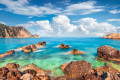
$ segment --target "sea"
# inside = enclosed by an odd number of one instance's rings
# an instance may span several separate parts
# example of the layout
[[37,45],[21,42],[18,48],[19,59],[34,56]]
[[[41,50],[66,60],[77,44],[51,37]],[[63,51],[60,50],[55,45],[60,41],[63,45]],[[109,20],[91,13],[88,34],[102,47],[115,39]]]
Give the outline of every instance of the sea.
[[[62,64],[71,62],[72,61],[79,61],[84,60],[91,63],[92,64],[92,68],[97,67],[104,66],[105,64],[105,62],[96,60],[97,54],[97,48],[102,46],[105,45],[111,46],[119,50],[120,50],[120,40],[116,40],[100,38],[96,37],[41,37],[39,38],[0,38],[0,54],[4,54],[7,51],[11,50],[15,50],[15,53],[9,56],[2,58],[0,58],[0,67],[4,67],[7,63],[17,63],[19,64],[21,68],[26,65],[33,63],[38,67],[40,67],[44,69],[45,70],[49,70],[53,71],[51,73],[52,76],[62,76],[64,75],[63,71],[59,68]],[[29,53],[25,53],[20,49],[16,49],[19,47],[23,47],[29,44],[37,44],[39,42],[43,42],[41,41],[46,41],[46,46],[40,47],[37,51]],[[81,55],[76,55],[70,54],[67,52],[74,50],[72,49],[77,49],[86,53]],[[64,45],[68,45],[71,47],[68,49],[60,49],[58,46],[62,43],[66,44]]]

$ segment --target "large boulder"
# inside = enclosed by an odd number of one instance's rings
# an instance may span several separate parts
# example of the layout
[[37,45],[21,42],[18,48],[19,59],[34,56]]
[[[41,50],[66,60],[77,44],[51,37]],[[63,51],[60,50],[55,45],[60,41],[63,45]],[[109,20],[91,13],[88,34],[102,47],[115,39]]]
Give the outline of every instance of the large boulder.
[[70,52],[68,53],[76,55],[82,54],[86,53],[85,52],[77,50],[78,49],[74,49]]
[[37,51],[37,47],[33,44],[32,45],[32,51]]
[[0,77],[6,77],[7,73],[9,72],[8,68],[3,67],[1,68],[0,69]]
[[36,48],[37,46],[38,48],[42,46],[45,46],[46,44],[46,42],[44,41],[42,42],[40,42],[36,44]]
[[26,53],[32,52],[31,51],[32,49],[30,44],[28,44],[28,45],[22,48],[22,50]]
[[61,49],[66,48],[70,48],[70,46],[68,45],[64,45],[63,42],[60,46],[59,44],[59,48],[63,48]]
[[70,63],[65,63],[61,65],[60,68],[61,69],[64,71],[65,67]]
[[23,73],[24,74],[28,73],[34,76],[35,78],[36,74],[36,71],[28,69],[29,70],[24,70]]
[[120,61],[120,55],[119,50],[116,49],[112,47],[105,45],[104,46],[97,48],[97,51],[98,57],[102,58],[106,60]]
[[92,65],[92,64],[87,62],[83,60],[81,61],[73,61],[66,66],[64,70],[65,75],[67,78],[68,79],[79,79],[83,77],[81,76],[85,76],[85,75],[90,73]]

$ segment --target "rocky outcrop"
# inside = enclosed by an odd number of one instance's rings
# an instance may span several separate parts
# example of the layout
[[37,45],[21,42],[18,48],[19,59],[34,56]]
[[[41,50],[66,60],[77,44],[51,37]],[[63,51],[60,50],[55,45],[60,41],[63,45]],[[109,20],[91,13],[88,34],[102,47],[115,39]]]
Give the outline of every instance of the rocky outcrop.
[[120,61],[120,54],[119,50],[116,49],[112,47],[105,45],[104,46],[97,48],[97,52],[98,56],[99,57],[106,60],[119,61]]
[[2,24],[0,24],[0,38],[29,38],[33,37],[37,38],[40,36],[36,35],[31,35],[31,33],[23,27],[15,26],[9,26]]
[[39,35],[36,34],[32,36],[35,38],[40,38]]
[[114,69],[110,67],[106,66],[97,67],[92,69],[92,64],[82,60],[83,61],[73,61],[67,64],[66,63],[63,69],[62,67],[62,69],[65,74],[65,76],[63,76],[55,78],[55,80],[120,80],[120,76],[118,75],[120,75],[119,70]]
[[[22,68],[21,70],[19,67],[19,64],[12,63],[8,63],[5,67],[0,68],[0,80],[51,80],[49,76],[47,74],[47,70],[43,70],[42,68],[37,67],[33,64],[28,65],[23,68],[25,69]],[[19,70],[17,69],[19,68]]]
[[58,47],[63,49],[64,48],[70,48],[70,46],[69,45],[65,45],[62,43],[62,44]]
[[77,55],[81,54],[84,54],[85,52],[77,50],[78,49],[74,49],[70,52],[67,53]]
[[104,37],[101,38],[112,39],[120,39],[120,33],[110,33],[110,34]]
[[33,44],[32,45],[32,51],[37,51],[37,47]]
[[7,53],[1,54],[0,53],[0,57],[3,57],[11,55],[15,52],[14,50],[10,50],[10,51],[5,52]]
[[40,42],[36,44],[36,48],[37,46],[38,48],[42,46],[45,46],[46,44],[46,42],[44,41],[42,42]]
[[22,50],[26,53],[32,52],[31,51],[32,49],[30,44],[28,44],[28,45],[22,48]]

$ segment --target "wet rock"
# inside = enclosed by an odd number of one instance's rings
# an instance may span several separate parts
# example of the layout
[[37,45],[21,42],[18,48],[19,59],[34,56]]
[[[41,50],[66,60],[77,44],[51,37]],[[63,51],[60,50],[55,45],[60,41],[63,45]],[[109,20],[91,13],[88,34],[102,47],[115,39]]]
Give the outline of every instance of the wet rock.
[[9,72],[8,68],[3,67],[1,68],[0,69],[0,77],[6,77],[7,73]]
[[36,44],[36,48],[37,47],[45,46],[46,44],[46,42],[44,41],[42,42],[40,42]]
[[79,79],[83,77],[81,76],[85,76],[85,75],[90,73],[92,65],[92,64],[87,62],[83,60],[81,61],[73,61],[66,66],[64,70],[65,75],[67,79]]
[[28,69],[28,70],[23,71],[23,75],[24,74],[28,73],[34,76],[35,78],[36,74],[36,71]]
[[32,49],[30,44],[29,44],[23,48],[21,49],[26,53],[27,53],[31,52],[31,48]]
[[34,76],[28,73],[26,74],[24,74],[24,75],[20,77],[20,79],[25,80],[31,80],[33,77]]
[[33,44],[32,45],[32,51],[37,51],[37,47]]
[[60,76],[62,77],[58,77],[53,80],[67,80],[65,76]]
[[103,46],[98,48],[97,51],[98,57],[102,58],[106,60],[120,61],[120,55],[119,50],[116,49],[112,47],[105,45]]
[[42,45],[45,46],[46,44],[45,40],[44,42],[43,40]]
[[20,70],[23,71],[30,69],[31,70],[32,70],[36,71],[37,75],[45,75],[50,74],[51,71],[49,70],[43,70],[42,68],[38,67],[36,67],[36,65],[32,63],[32,64],[25,66]]
[[58,47],[61,48],[70,48],[70,46],[68,45],[64,45],[63,43]]
[[42,80],[51,80],[49,76],[45,75],[40,75],[36,76],[38,77]]
[[7,56],[12,54],[16,51],[12,50],[9,50],[11,51],[8,51],[3,55]]
[[68,53],[76,55],[82,54],[86,53],[85,52],[77,50],[78,49],[74,49],[70,52]]
[[0,57],[5,57],[5,55],[4,54],[0,54]]
[[19,68],[19,64],[11,63],[8,63],[5,67],[7,68],[11,68],[14,69],[12,68],[17,69]]
[[64,72],[65,67],[70,63],[65,63],[61,65],[60,67]]

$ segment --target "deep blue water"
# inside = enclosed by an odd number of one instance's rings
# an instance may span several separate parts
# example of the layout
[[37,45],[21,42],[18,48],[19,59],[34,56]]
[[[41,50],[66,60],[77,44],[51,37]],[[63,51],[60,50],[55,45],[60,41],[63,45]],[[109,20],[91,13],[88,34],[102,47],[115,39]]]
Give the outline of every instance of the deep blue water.
[[[73,37],[69,38],[59,37],[42,37],[40,38],[1,38],[0,41],[0,54],[4,54],[7,51],[13,49],[15,49],[15,54],[2,58],[0,58],[0,67],[2,67],[4,66],[8,63],[14,62],[15,63],[19,63],[21,67],[22,67],[29,64],[33,63],[37,65],[37,66],[47,70],[52,70],[52,74],[50,75],[54,75],[59,76],[63,75],[62,71],[59,68],[60,65],[67,62],[83,60],[87,61],[93,64],[91,65],[94,67],[104,66],[104,62],[99,61],[95,60],[95,59],[97,55],[97,48],[103,45],[108,45],[114,47],[119,50],[120,50],[120,40],[114,40],[99,38],[81,38]],[[22,47],[27,45],[30,44],[35,44],[42,41],[46,41],[46,47],[42,47],[37,50],[39,51],[29,53],[25,53],[19,50],[17,50],[18,47]],[[73,49],[77,49],[86,52],[85,54],[81,55],[77,55],[67,54],[67,52],[72,50]],[[58,44],[59,45],[62,43],[67,44],[71,46],[71,48],[69,49],[62,49],[58,48]]]

